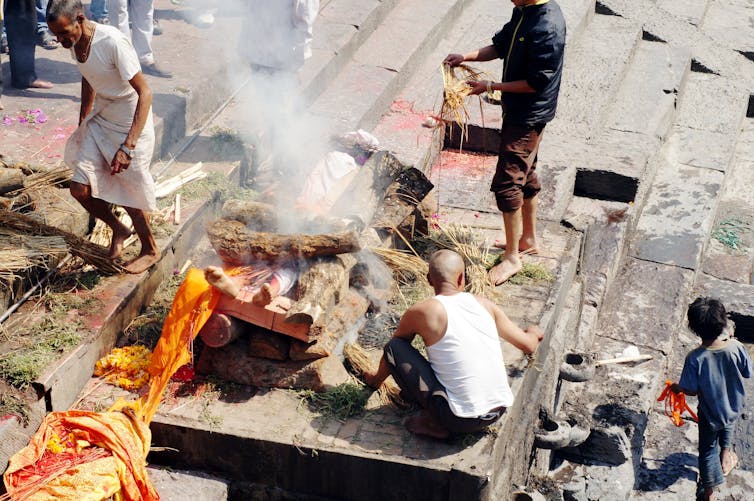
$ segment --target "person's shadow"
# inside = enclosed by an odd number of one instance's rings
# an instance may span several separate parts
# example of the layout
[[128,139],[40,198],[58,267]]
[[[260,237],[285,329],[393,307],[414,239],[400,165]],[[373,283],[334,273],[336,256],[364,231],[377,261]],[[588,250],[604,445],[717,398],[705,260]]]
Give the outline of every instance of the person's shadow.
[[644,459],[636,479],[636,490],[647,492],[657,492],[664,491],[677,482],[679,479],[684,478],[691,481],[696,481],[698,460],[697,456],[693,454],[680,452],[670,454],[663,459],[651,461],[655,468],[650,467]]

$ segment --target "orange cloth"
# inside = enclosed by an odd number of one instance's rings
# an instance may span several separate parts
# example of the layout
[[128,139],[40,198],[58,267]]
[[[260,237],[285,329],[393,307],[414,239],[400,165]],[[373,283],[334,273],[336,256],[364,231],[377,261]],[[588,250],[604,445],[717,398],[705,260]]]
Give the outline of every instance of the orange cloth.
[[[151,376],[149,394],[133,402],[118,401],[105,413],[74,410],[52,413],[45,417],[40,427],[27,446],[12,457],[3,479],[12,500],[31,482],[41,484],[30,499],[51,499],[76,501],[105,499],[113,495],[120,496],[126,501],[158,500],[159,496],[149,480],[146,469],[146,459],[151,443],[149,425],[160,403],[163,393],[173,374],[190,360],[190,344],[212,313],[221,294],[207,283],[201,270],[191,268],[176,294],[171,309],[164,322],[161,337],[153,353],[148,371]],[[66,438],[71,432],[78,438],[112,453],[112,458],[102,458],[66,469],[64,473],[50,478],[49,472],[35,472],[34,467],[44,454],[49,440],[56,434]]]
[[684,393],[674,393],[671,388],[673,384],[672,381],[666,381],[666,386],[665,388],[657,400],[660,401],[665,401],[665,413],[671,420],[675,426],[679,427],[683,425],[683,420],[682,416],[684,412],[688,411],[692,419],[696,422],[698,422],[698,417],[688,405],[686,401]]

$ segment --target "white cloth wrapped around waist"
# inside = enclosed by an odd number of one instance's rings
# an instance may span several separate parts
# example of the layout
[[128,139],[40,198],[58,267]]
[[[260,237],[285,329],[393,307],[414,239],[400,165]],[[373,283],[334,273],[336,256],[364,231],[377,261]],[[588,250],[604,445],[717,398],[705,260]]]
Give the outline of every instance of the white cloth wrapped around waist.
[[153,153],[155,141],[153,118],[150,110],[143,130],[138,140],[128,169],[115,175],[111,174],[111,163],[120,145],[124,142],[129,131],[134,117],[138,97],[131,96],[115,100],[109,100],[97,95],[93,110],[73,133],[67,143],[65,153],[65,162],[73,172],[73,181],[90,186],[93,197],[117,205],[149,211],[155,210],[154,181],[149,170]]

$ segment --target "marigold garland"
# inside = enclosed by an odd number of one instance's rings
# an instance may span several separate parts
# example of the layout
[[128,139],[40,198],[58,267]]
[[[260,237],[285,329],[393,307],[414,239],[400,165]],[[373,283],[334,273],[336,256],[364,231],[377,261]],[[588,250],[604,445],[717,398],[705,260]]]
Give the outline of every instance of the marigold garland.
[[94,376],[103,377],[109,382],[127,390],[137,390],[149,381],[149,374],[146,370],[150,363],[152,354],[150,350],[144,346],[140,345],[135,345],[114,349],[107,355],[98,361],[95,365]]

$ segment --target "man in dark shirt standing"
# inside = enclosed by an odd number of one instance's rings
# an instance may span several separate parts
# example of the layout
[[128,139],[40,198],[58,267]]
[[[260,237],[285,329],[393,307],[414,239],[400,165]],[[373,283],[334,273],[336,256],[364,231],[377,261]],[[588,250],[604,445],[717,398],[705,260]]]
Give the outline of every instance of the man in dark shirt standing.
[[492,44],[467,54],[449,54],[443,63],[455,66],[467,61],[488,61],[499,58],[504,59],[502,82],[470,81],[472,95],[498,90],[502,92],[503,121],[499,157],[491,188],[495,194],[498,207],[502,212],[506,242],[498,245],[506,250],[501,261],[489,271],[489,278],[496,285],[500,285],[522,269],[520,255],[537,253],[536,226],[537,196],[541,188],[536,172],[537,154],[545,124],[554,118],[561,81],[566,30],[565,21],[556,0],[511,0],[515,6],[511,19],[492,39]]

